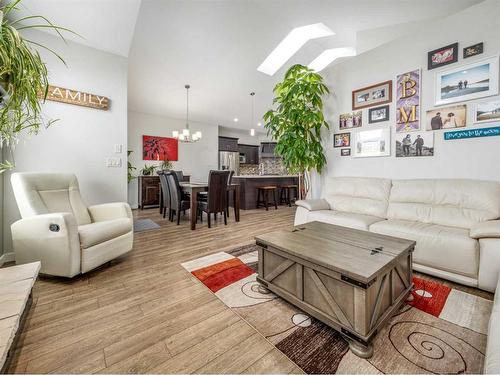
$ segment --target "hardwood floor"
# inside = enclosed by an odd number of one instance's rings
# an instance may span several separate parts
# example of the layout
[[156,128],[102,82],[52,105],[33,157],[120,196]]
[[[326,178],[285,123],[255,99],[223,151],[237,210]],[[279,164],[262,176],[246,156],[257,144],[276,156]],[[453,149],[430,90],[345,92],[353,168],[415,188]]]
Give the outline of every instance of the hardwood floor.
[[[278,229],[291,227],[295,209],[281,206],[277,209],[241,211],[241,222],[235,224],[233,214],[225,227],[219,217],[217,223],[208,230],[206,220],[193,231],[189,230],[189,216],[184,216],[180,226],[162,219],[156,209],[134,212],[139,218],[150,218],[162,226],[157,230],[135,233],[134,250],[126,256],[90,273],[71,280],[56,278],[41,278],[35,285],[33,306],[17,348],[10,372],[49,373],[296,373],[303,372],[255,330],[221,302],[205,287],[180,266],[181,262],[219,251],[225,247],[252,242],[255,235]],[[474,289],[447,283],[462,290],[491,299],[491,294]]]
[[71,280],[56,278],[41,278],[35,285],[33,307],[29,315],[9,371],[20,373],[208,373],[303,373],[300,369],[255,330],[227,307],[205,287],[180,266],[181,262],[215,252],[225,247],[252,242],[255,235],[278,229],[291,227],[295,210],[281,205],[278,209],[241,211],[241,221],[236,224],[232,214],[226,227],[219,217],[217,223],[208,229],[206,220],[193,231],[189,230],[189,216],[184,216],[180,226],[162,219],[156,209],[133,212],[139,218],[150,218],[162,226],[159,230],[135,233],[134,249],[126,256],[90,273]]

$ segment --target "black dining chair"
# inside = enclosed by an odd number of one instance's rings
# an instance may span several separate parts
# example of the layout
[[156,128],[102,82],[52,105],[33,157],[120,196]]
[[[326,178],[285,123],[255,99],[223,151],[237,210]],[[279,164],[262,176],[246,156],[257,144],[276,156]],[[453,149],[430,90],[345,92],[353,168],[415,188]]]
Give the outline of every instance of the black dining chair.
[[230,171],[221,171],[211,170],[209,173],[207,199],[198,201],[198,207],[201,215],[205,212],[207,213],[208,223],[208,227],[211,228],[211,212],[215,215],[218,213],[222,213],[224,217],[224,224],[227,225],[227,198],[228,196],[227,191]]
[[167,172],[165,174],[167,178],[169,191],[170,195],[170,199],[171,221],[173,221],[174,215],[177,215],[177,225],[181,224],[180,223],[180,212],[190,209],[190,200],[182,191],[180,187],[179,181],[175,172]]
[[159,175],[161,187],[162,188],[163,206],[162,208],[163,218],[165,218],[168,211],[168,218],[170,221],[172,212],[171,209],[171,201],[169,188],[167,176],[168,171],[162,170],[161,171],[157,171],[158,176]]
[[[230,203],[229,195],[229,191],[227,191],[227,203],[226,214],[228,218],[229,216],[229,201]],[[231,185],[233,176],[234,174],[234,170],[231,170],[228,179],[228,186]],[[233,203],[234,205],[234,202]]]

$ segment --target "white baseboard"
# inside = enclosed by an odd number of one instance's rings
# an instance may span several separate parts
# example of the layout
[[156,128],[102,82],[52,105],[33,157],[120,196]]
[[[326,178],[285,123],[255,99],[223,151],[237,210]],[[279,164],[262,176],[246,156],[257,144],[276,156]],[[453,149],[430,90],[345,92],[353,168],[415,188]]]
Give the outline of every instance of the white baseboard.
[[4,263],[11,262],[15,261],[15,256],[14,252],[8,252],[10,253],[6,253],[1,256],[0,257],[0,265],[1,267]]

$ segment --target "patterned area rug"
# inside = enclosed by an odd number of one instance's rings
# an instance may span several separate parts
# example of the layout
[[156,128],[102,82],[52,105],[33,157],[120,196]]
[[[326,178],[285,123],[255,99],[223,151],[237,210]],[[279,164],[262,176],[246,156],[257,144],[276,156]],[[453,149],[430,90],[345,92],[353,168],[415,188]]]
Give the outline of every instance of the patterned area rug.
[[138,232],[156,229],[160,228],[160,226],[152,220],[150,219],[136,219],[138,220],[134,220],[133,227],[134,225],[134,232]]
[[374,340],[374,355],[368,360],[359,358],[349,351],[347,342],[334,330],[273,294],[256,282],[257,248],[254,244],[206,256],[181,265],[204,284],[229,307],[252,325],[280,350],[308,374],[323,373],[478,373],[482,372],[486,342],[486,333],[492,302],[448,287],[435,282],[414,278],[415,287],[407,303]]

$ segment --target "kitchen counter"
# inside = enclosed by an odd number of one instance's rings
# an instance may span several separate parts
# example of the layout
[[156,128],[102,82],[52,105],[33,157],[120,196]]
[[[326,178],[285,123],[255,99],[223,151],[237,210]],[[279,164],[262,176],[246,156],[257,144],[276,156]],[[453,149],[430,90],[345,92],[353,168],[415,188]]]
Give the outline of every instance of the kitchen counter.
[[238,176],[233,176],[233,178],[244,178],[248,179],[259,178],[298,178],[298,176],[296,175],[240,175]]
[[[276,198],[279,205],[280,186],[289,185],[298,185],[298,175],[241,175],[239,176],[233,176],[233,182],[240,185],[240,208],[246,210],[256,208],[257,190],[258,187],[269,186],[276,186]],[[292,198],[295,198],[292,194]]]

